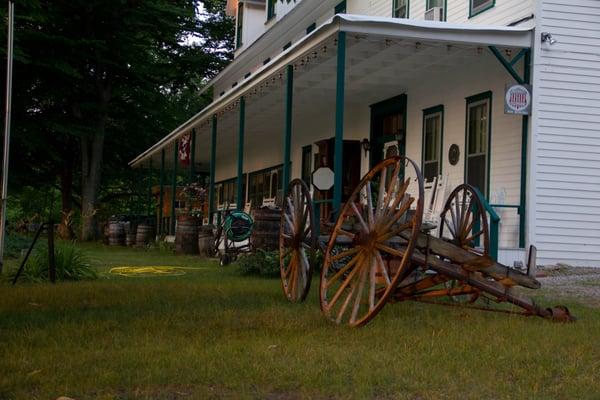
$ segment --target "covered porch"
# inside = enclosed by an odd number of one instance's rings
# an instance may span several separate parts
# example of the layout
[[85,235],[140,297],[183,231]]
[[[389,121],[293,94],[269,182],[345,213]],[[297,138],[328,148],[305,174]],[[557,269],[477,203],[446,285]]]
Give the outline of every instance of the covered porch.
[[395,151],[419,163],[426,179],[444,179],[446,195],[456,185],[465,182],[478,186],[499,218],[496,243],[500,261],[509,264],[522,258],[526,240],[525,233],[527,158],[529,118],[504,113],[504,96],[506,83],[528,83],[532,31],[520,28],[492,28],[342,15],[335,18],[298,42],[265,65],[248,66],[249,74],[202,111],[133,161],[132,167],[160,170],[159,176],[170,176],[166,171],[177,171],[177,141],[189,133],[193,139],[189,179],[197,179],[199,170],[207,175],[210,217],[221,209],[231,207],[241,209],[277,203],[292,178],[301,178],[310,184],[312,172],[323,165],[336,171],[333,188],[326,192],[312,188],[323,221],[332,218],[363,175],[376,163]]

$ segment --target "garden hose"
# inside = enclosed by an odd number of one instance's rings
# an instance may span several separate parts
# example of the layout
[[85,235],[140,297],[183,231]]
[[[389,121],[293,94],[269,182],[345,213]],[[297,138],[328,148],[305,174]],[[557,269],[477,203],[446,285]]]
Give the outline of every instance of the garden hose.
[[159,276],[178,276],[186,274],[186,270],[202,270],[207,268],[180,267],[176,266],[120,266],[111,268],[108,273],[111,274],[129,277]]
[[245,240],[249,238],[251,234],[254,223],[252,217],[248,214],[244,212],[240,211],[232,211],[226,218],[224,224],[224,230],[226,235],[228,239],[234,242],[240,242]]

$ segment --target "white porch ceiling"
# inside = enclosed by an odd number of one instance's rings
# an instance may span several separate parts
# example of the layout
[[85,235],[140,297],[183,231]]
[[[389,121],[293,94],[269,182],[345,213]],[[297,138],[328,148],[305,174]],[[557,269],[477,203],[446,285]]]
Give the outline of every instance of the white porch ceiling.
[[[522,29],[485,27],[479,28],[431,23],[400,22],[386,19],[368,19],[349,16],[333,20],[347,32],[346,78],[346,105],[369,105],[397,95],[426,81],[431,74],[443,74],[494,57],[488,49],[488,45],[495,45],[505,54],[514,56],[531,37],[531,32]],[[239,98],[243,95],[246,99],[246,119],[245,146],[259,145],[262,140],[280,140],[283,147],[282,135],[284,124],[285,87],[285,65],[294,65],[294,117],[315,118],[334,112],[335,104],[337,57],[337,30],[326,30],[322,27],[313,40],[308,37],[281,57],[274,60],[262,70],[219,99],[130,163],[135,167],[148,167],[150,159],[155,169],[160,163],[160,150],[166,149],[167,168],[171,167],[173,159],[172,142],[193,128],[197,131],[196,160],[205,166],[210,162],[211,116],[217,114],[218,121],[217,160],[234,149],[237,157],[237,141],[239,121]]]

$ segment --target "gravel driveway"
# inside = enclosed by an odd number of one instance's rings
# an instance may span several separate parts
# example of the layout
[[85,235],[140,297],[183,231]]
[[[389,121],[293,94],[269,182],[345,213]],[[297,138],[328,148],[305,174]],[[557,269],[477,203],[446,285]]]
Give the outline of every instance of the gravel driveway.
[[600,268],[592,268],[574,267],[562,265],[539,268],[537,279],[541,282],[543,290],[550,292],[553,296],[570,298],[578,300],[587,305],[600,308]]

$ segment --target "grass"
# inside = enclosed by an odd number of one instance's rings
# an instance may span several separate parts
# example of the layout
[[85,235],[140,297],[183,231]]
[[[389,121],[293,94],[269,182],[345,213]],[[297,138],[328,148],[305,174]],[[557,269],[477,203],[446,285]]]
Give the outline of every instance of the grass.
[[[566,300],[579,321],[573,324],[559,324],[539,319],[412,303],[389,305],[365,328],[354,330],[333,326],[320,315],[315,281],[307,302],[295,306],[284,301],[278,280],[238,276],[233,265],[223,270],[215,262],[189,257],[175,257],[165,252],[115,249],[93,245],[83,245],[102,277],[98,281],[51,284],[23,284],[13,288],[4,283],[0,289],[0,399],[54,399],[62,395],[78,399],[262,399],[347,398],[366,399],[595,399],[600,392],[600,311]],[[105,274],[112,265],[178,265],[194,268],[182,276],[133,278]]]

